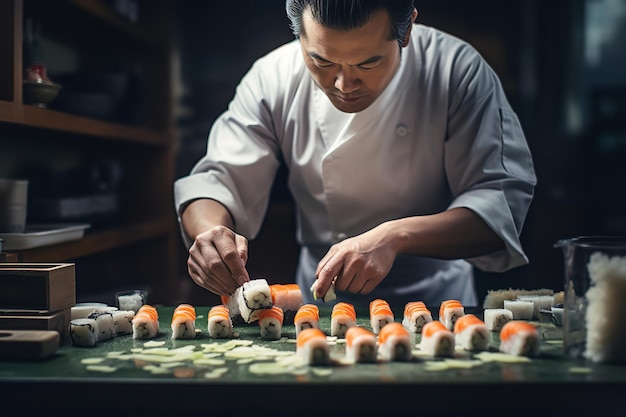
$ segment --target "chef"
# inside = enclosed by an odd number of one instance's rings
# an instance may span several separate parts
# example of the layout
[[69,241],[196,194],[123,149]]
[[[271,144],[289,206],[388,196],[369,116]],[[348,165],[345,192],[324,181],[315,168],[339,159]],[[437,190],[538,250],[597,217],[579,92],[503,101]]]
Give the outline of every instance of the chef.
[[230,294],[250,278],[245,266],[248,256],[248,241],[259,233],[268,205],[272,183],[282,160],[288,169],[288,186],[296,205],[297,242],[301,245],[296,279],[306,302],[318,302],[332,287],[339,300],[366,306],[373,298],[383,298],[394,306],[417,300],[436,306],[444,299],[457,299],[467,306],[477,306],[473,268],[501,273],[529,262],[519,239],[536,184],[532,158],[522,129],[496,74],[472,46],[444,32],[416,23],[418,13],[412,0],[321,0],[286,0],[286,9],[296,39],[258,59],[240,82],[227,110],[214,122],[209,134],[206,155],[197,162],[190,174],[175,181],[175,204],[184,240],[189,247],[188,272],[196,284],[216,294]]

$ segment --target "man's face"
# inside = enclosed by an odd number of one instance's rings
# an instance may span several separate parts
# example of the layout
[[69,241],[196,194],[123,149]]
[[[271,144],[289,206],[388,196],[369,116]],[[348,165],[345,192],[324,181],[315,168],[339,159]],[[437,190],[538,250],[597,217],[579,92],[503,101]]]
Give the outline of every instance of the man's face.
[[346,32],[326,28],[315,22],[306,10],[303,16],[303,31],[300,37],[300,42],[305,62],[315,81],[324,91],[336,108],[347,113],[354,113],[364,110],[375,101],[392,79],[400,61],[400,50],[397,41],[390,38],[390,23],[387,11],[380,11],[374,14],[366,24],[360,28]]

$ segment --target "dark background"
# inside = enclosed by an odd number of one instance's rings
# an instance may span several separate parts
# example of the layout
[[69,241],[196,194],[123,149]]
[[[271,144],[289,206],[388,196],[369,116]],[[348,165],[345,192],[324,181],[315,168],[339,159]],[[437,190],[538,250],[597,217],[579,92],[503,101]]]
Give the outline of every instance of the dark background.
[[[499,75],[512,105],[519,117],[534,157],[538,186],[522,235],[522,239],[530,264],[502,274],[477,272],[477,290],[482,298],[490,288],[551,288],[558,291],[562,289],[562,254],[554,245],[557,240],[582,235],[626,235],[626,192],[624,187],[626,146],[626,0],[539,0],[509,1],[417,0],[418,23],[433,26],[467,40],[480,52]],[[238,82],[256,58],[293,39],[284,10],[284,0],[210,2],[199,0],[176,1],[180,65],[180,78],[177,121],[179,140],[178,176],[186,175],[205,150],[207,134],[212,122],[226,107]],[[274,282],[287,282],[293,280],[296,258],[291,200],[284,187],[284,170],[278,176],[270,209],[260,237],[251,243],[249,266],[252,277],[265,277]],[[189,298],[207,296],[187,278],[181,261],[181,284],[189,290]],[[185,248],[181,247],[181,259],[186,259]]]

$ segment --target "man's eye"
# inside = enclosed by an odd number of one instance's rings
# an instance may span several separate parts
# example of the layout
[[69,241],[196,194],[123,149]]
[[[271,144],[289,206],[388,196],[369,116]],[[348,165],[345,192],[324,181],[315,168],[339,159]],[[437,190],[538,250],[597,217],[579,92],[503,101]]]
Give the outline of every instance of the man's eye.
[[320,61],[316,62],[316,66],[318,66],[320,68],[328,68],[332,66],[334,64],[325,62],[318,62]]
[[365,70],[369,70],[373,69],[379,65],[380,61],[376,61],[376,62],[364,64],[359,65],[359,68]]

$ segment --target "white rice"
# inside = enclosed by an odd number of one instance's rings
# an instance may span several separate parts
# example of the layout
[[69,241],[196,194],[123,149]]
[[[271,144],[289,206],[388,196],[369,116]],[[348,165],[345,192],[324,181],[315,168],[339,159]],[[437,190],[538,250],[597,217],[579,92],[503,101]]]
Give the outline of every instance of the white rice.
[[504,300],[504,308],[511,311],[513,315],[513,320],[532,320],[533,316],[534,308],[534,304],[532,301],[512,300]]
[[594,362],[626,362],[626,337],[623,332],[626,327],[626,317],[621,309],[621,305],[626,298],[626,257],[611,257],[598,252],[591,255],[588,265],[588,270],[591,281],[590,287],[586,294],[588,304],[585,315],[587,333],[586,338],[586,348],[584,356]]

